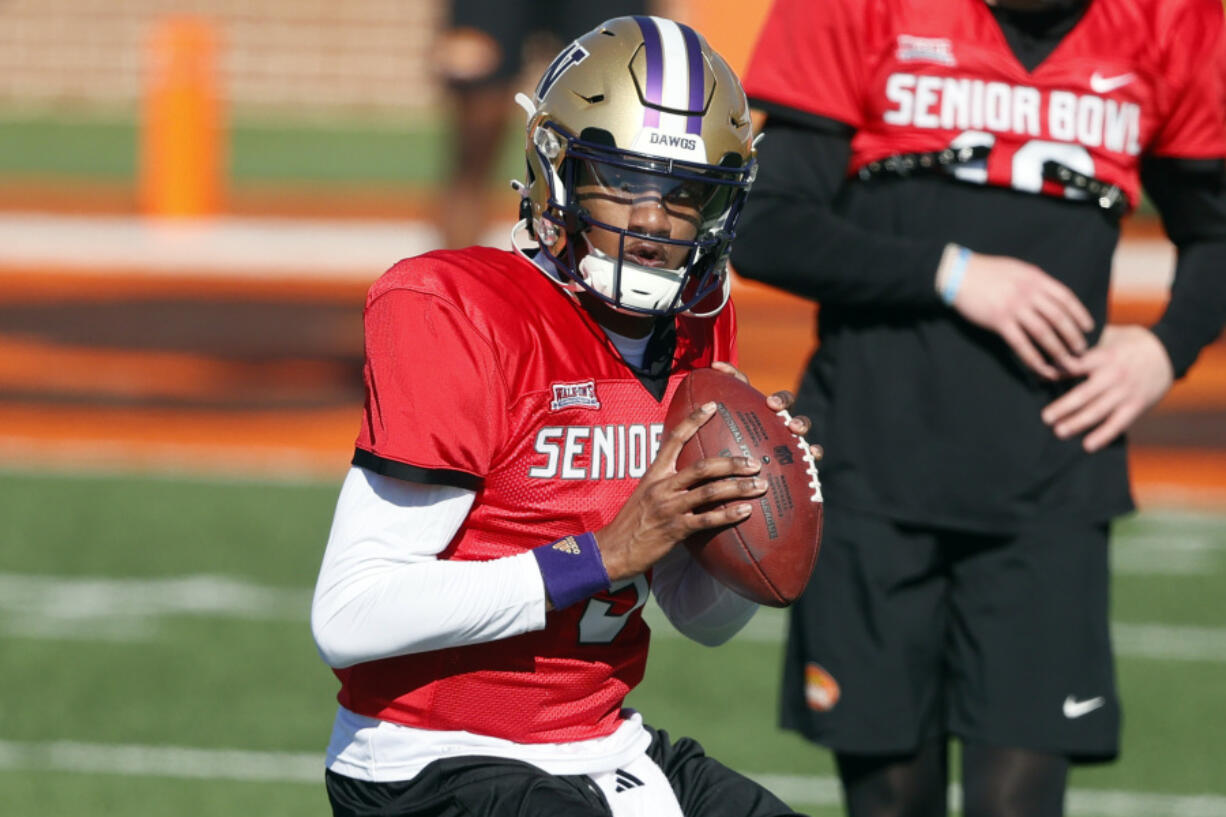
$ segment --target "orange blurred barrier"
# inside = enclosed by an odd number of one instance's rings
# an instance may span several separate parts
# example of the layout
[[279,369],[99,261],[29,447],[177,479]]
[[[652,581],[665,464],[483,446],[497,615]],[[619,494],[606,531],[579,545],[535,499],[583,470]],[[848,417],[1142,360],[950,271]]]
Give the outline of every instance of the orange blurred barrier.
[[740,76],[746,69],[751,50],[771,5],[771,0],[674,0],[672,7],[677,18],[691,26],[700,33]]
[[223,127],[216,72],[217,37],[213,25],[201,17],[170,17],[158,22],[149,41],[148,71],[141,139],[140,172],[140,199],[143,212],[153,216],[186,217],[210,215],[219,211],[222,197]]

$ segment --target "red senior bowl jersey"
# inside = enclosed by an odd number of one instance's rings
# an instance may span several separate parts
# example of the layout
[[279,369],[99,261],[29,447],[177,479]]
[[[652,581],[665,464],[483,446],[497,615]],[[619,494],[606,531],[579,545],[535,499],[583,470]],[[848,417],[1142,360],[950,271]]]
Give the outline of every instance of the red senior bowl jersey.
[[745,76],[746,93],[755,101],[839,121],[855,129],[849,172],[858,172],[892,156],[935,153],[952,148],[980,148],[975,161],[957,166],[953,173],[964,181],[1074,198],[1087,196],[1086,190],[1052,175],[1044,163],[1055,163],[1080,177],[1118,188],[1134,208],[1140,197],[1138,160],[1142,153],[1175,158],[1216,158],[1226,153],[1222,16],[1220,0],[1093,0],[1074,28],[1032,72],[1018,62],[984,0],[775,0]]
[[[649,466],[660,443],[668,400],[686,371],[720,360],[734,361],[735,318],[730,306],[711,319],[683,317],[656,333],[648,350],[662,349],[654,394],[639,380],[586,310],[528,260],[513,252],[477,247],[459,251],[439,251],[398,263],[372,286],[366,303],[366,407],[353,463],[401,479],[471,487],[477,497],[465,522],[440,559],[485,560],[518,554],[567,535],[599,529],[612,520]],[[624,695],[642,679],[650,634],[640,612],[648,596],[649,576],[640,576],[563,610],[547,613],[545,629],[502,640],[374,661],[335,671],[341,682],[340,704],[360,714],[426,729],[461,730],[525,743],[574,741],[606,735],[618,727]]]

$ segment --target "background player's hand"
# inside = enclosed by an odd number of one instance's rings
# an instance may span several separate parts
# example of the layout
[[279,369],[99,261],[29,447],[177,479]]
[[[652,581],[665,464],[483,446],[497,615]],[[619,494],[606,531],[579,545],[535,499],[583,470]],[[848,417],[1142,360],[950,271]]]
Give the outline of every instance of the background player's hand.
[[1169,356],[1158,338],[1148,328],[1132,325],[1106,325],[1097,345],[1072,363],[1069,374],[1086,377],[1084,381],[1044,408],[1042,418],[1061,439],[1089,431],[1083,442],[1084,448],[1091,452],[1102,448],[1127,429],[1137,418],[1161,399],[1173,384],[1174,375]]
[[[773,411],[787,410],[795,403],[795,397],[792,392],[785,390],[779,390],[767,396],[767,405]],[[800,415],[791,417],[788,427],[793,433],[803,437],[811,430],[811,422],[807,416]],[[744,383],[749,384],[749,378],[733,365],[722,361],[712,363],[711,368],[735,376]],[[822,446],[815,444],[810,444],[810,449],[816,460],[820,461],[822,454]]]
[[[1074,361],[1087,349],[1086,334],[1093,329],[1093,319],[1086,308],[1069,288],[1036,266],[1014,258],[973,253],[968,260],[964,276],[952,305],[955,310],[970,322],[999,334],[1027,366],[1042,377],[1053,379],[1073,370]],[[938,289],[943,282],[938,278]]]
[[[675,464],[682,447],[714,413],[714,403],[709,403],[697,410],[682,422],[662,441],[655,460],[616,516],[608,525],[594,533],[609,579],[615,581],[643,573],[680,542],[696,531],[738,523],[753,511],[750,503],[730,500],[757,498],[766,492],[767,483],[755,476],[761,468],[760,464],[742,457],[713,457],[700,460],[678,472]],[[711,504],[726,502],[723,506],[710,509]]]

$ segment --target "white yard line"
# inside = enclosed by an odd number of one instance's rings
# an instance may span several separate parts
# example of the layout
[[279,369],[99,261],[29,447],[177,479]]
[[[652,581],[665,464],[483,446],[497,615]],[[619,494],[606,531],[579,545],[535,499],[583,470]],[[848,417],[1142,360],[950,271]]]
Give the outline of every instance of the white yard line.
[[[221,576],[198,575],[159,579],[109,579],[0,573],[0,635],[41,639],[139,641],[157,638],[163,616],[200,616],[307,622],[311,593],[305,590],[269,587]],[[1175,626],[1143,622],[1113,622],[1116,650],[1121,657],[1215,663],[1226,663],[1226,628]],[[736,638],[749,643],[781,644],[786,626],[786,613],[763,607]],[[681,638],[653,604],[648,606],[647,616],[657,639]]]
[[[26,742],[0,740],[0,770],[106,774],[124,776],[310,784],[320,786],[322,796],[323,752],[282,752],[139,745],[88,743],[72,741]],[[1226,796],[1214,794],[1178,795],[1126,790],[1075,789],[1069,793],[1068,814],[1110,817],[1226,817]],[[831,777],[746,772],[786,801],[797,804],[829,806],[841,804],[838,781]],[[961,796],[957,786],[950,786],[951,807],[960,808]]]

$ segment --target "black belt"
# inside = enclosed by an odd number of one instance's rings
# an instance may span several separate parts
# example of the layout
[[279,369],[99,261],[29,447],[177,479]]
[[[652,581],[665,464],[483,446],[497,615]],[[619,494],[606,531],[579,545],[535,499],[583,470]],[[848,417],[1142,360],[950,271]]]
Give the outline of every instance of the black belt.
[[990,152],[989,146],[980,145],[971,147],[949,148],[938,151],[898,154],[868,163],[858,171],[859,178],[865,180],[886,175],[903,177],[918,173],[941,171],[974,161],[986,159]]
[[[938,151],[897,154],[868,163],[859,169],[858,177],[863,180],[884,177],[902,177],[938,172],[945,173],[970,162],[986,160],[990,152],[989,146],[980,145],[971,147],[949,148]],[[1041,173],[1043,180],[1054,182],[1068,189],[1079,190],[1088,195],[1086,200],[1117,217],[1122,217],[1129,207],[1127,198],[1118,186],[1084,174],[1053,160],[1043,162]]]

